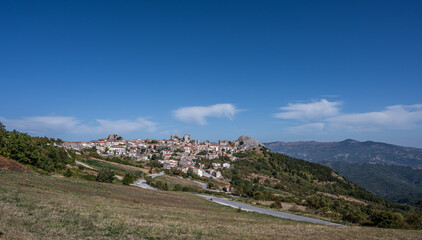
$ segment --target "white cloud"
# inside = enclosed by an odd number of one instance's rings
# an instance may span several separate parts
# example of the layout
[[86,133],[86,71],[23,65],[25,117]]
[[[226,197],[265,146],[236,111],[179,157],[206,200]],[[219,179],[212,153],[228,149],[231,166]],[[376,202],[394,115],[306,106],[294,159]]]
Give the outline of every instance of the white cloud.
[[239,111],[233,104],[216,104],[209,106],[198,106],[184,107],[177,109],[173,111],[174,116],[179,120],[188,123],[195,123],[201,125],[206,125],[206,118],[211,117],[215,117],[233,119],[234,115]]
[[341,113],[339,108],[342,102],[332,102],[322,99],[323,100],[306,103],[290,103],[288,106],[280,108],[283,112],[273,115],[278,118],[290,120],[297,120],[301,122],[301,125],[288,128],[293,131],[332,130],[365,131],[377,131],[391,129],[397,130],[412,129],[417,128],[422,122],[422,104],[410,105],[401,105],[387,106],[384,111],[379,111],[359,113]]
[[360,113],[344,114],[333,117],[326,120],[333,128],[347,128],[351,130],[365,131],[370,130],[393,129],[412,129],[416,127],[422,120],[422,107],[421,103],[416,105],[400,105],[388,106],[384,111],[374,112]]
[[56,133],[85,134],[101,134],[116,133],[120,134],[135,131],[144,130],[152,132],[156,130],[156,123],[155,123],[144,118],[138,118],[134,120],[114,120],[96,119],[94,124],[84,124],[79,120],[73,117],[61,116],[37,116],[35,117],[28,117],[20,119],[7,119],[0,116],[0,120],[4,123],[8,129],[14,129],[31,134],[48,136],[51,134]]
[[279,108],[284,111],[273,115],[277,118],[286,119],[290,119],[304,121],[309,121],[322,119],[333,116],[338,115],[339,111],[339,106],[343,103],[339,102],[330,102],[325,99],[322,99],[318,101],[313,101],[309,103],[289,103],[288,106],[283,107]]

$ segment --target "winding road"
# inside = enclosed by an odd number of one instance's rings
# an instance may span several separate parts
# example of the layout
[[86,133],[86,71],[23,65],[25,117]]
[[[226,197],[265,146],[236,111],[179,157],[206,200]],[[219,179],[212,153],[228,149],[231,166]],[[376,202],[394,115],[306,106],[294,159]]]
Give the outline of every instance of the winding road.
[[[140,187],[145,189],[154,190],[158,190],[158,189],[153,187],[149,185],[145,179],[140,179],[135,182],[136,183],[130,184],[133,186]],[[165,175],[165,173],[163,172],[161,172],[157,174],[152,174],[146,176],[153,178]]]
[[318,224],[338,226],[343,226],[340,224],[334,223],[322,220],[291,214],[278,211],[276,211],[264,208],[257,207],[246,204],[241,203],[226,199],[213,196],[199,194],[197,195],[210,200],[219,204],[229,206],[235,208],[239,208],[242,210],[255,212],[282,218],[291,220],[300,221]]
[[[340,224],[334,223],[326,221],[308,217],[277,211],[272,210],[264,208],[257,207],[250,205],[242,203],[237,202],[230,200],[209,195],[197,194],[199,196],[207,199],[219,204],[229,206],[235,208],[239,208],[242,210],[255,212],[282,218],[291,220],[307,222],[317,224],[337,226],[343,226]],[[155,190],[159,190],[149,185],[148,185],[145,179],[140,179],[131,185],[146,189]],[[153,174],[147,175],[153,178],[164,175],[166,174],[163,172],[157,174]],[[207,189],[207,184],[197,181],[193,181],[201,185],[203,189]]]

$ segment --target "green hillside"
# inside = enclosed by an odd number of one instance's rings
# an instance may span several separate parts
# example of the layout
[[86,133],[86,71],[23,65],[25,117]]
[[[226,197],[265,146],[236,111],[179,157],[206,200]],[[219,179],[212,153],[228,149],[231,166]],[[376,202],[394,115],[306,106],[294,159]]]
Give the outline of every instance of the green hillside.
[[349,139],[341,142],[280,142],[266,143],[265,145],[273,151],[282,153],[293,157],[300,158],[313,162],[320,163],[332,167],[335,171],[344,176],[358,185],[383,198],[398,203],[402,203],[414,205],[420,205],[422,189],[422,170],[418,169],[422,164],[422,149],[398,146],[389,144],[369,141],[361,142]]
[[[325,162],[326,165],[329,166],[350,180],[377,195],[391,201],[416,205],[420,200],[422,203],[422,198],[417,199],[417,193],[422,193],[422,170],[404,166],[380,164],[359,163],[341,162]],[[412,199],[405,200],[410,197]]]
[[[412,225],[415,220],[422,221],[419,210],[408,206],[391,203],[380,198],[342,177],[326,166],[290,157],[282,154],[270,152],[263,148],[263,152],[249,152],[238,154],[239,160],[235,162],[232,169],[224,174],[231,179],[232,187],[237,194],[256,200],[274,201],[273,208],[282,203],[293,203],[299,206],[305,206],[310,212],[339,221],[346,221],[363,225],[399,228],[420,228],[420,224]],[[268,189],[280,190],[278,195],[275,191]]]

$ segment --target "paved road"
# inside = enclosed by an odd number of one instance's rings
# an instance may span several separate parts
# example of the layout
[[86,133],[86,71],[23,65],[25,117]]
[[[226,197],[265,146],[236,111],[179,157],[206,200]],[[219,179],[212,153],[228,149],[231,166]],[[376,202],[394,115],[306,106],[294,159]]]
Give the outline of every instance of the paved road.
[[208,188],[208,184],[198,181],[194,180],[193,182],[198,183],[200,186],[201,184],[202,189],[206,190],[210,190]]
[[235,208],[241,208],[242,210],[251,211],[264,214],[278,217],[297,221],[301,221],[319,224],[328,225],[341,226],[341,224],[334,223],[317,219],[302,216],[281,212],[272,210],[253,206],[246,204],[241,203],[213,196],[197,194],[200,196],[213,201],[217,203]]
[[161,172],[156,174],[152,174],[146,175],[149,177],[153,178],[165,175],[165,172],[163,171]]
[[[340,226],[342,225],[322,220],[307,217],[286,213],[258,207],[253,206],[246,204],[241,203],[213,196],[198,194],[197,195],[213,201],[217,203],[235,208],[240,208],[246,211],[251,211],[259,213],[278,217],[297,221],[301,221],[319,224],[328,225]],[[134,186],[141,187],[141,188],[153,190],[159,190],[149,185],[148,185],[145,179],[141,179],[130,185]],[[147,175],[153,178],[164,175],[166,174],[163,171],[158,174],[153,174]],[[197,181],[193,181],[201,185],[203,189],[207,189],[207,184]]]
[[214,192],[222,192],[224,191],[212,189],[208,188],[208,184],[198,181],[194,180],[192,181],[201,185],[202,189]]
[[[147,183],[145,179],[140,179],[135,182],[136,183],[134,183],[130,185],[140,187],[142,188],[152,190],[158,190],[158,189],[153,187],[148,184]],[[161,172],[157,174],[151,174],[146,176],[148,176],[152,178],[153,178],[165,175],[165,172]]]
[[158,190],[158,189],[151,186],[147,184],[146,180],[144,179],[139,179],[141,180],[138,180],[134,183],[130,185],[134,186],[139,187],[146,189],[153,190]]

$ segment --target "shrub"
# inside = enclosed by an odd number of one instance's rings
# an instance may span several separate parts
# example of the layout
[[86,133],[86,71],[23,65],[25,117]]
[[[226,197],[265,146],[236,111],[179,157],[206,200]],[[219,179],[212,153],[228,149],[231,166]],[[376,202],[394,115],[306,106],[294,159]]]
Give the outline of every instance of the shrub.
[[65,177],[71,177],[72,175],[72,170],[71,172],[70,168],[67,168],[64,174]]
[[106,168],[102,168],[98,173],[95,181],[102,182],[112,183],[114,179],[114,175],[115,175],[114,171]]
[[422,229],[422,215],[414,211],[411,211],[406,217],[406,222],[409,226],[409,228],[414,229]]
[[166,191],[168,190],[168,186],[167,183],[161,182],[163,181],[157,180],[159,181],[154,182],[152,185],[157,188],[161,190],[165,190]]
[[133,174],[131,173],[126,173],[122,181],[122,182],[124,185],[128,185],[132,184],[135,180],[135,178]]
[[182,191],[183,190],[183,186],[180,184],[176,184],[173,189],[175,191]]
[[190,187],[184,186],[186,187],[183,187],[182,191],[187,192],[197,192],[197,190],[191,187]]
[[403,226],[403,218],[400,214],[383,211],[373,211],[371,215],[370,216],[370,221],[371,221],[369,225],[371,225],[383,228],[399,228]]
[[278,199],[273,203],[272,203],[270,207],[273,208],[282,208],[282,204],[280,200]]

